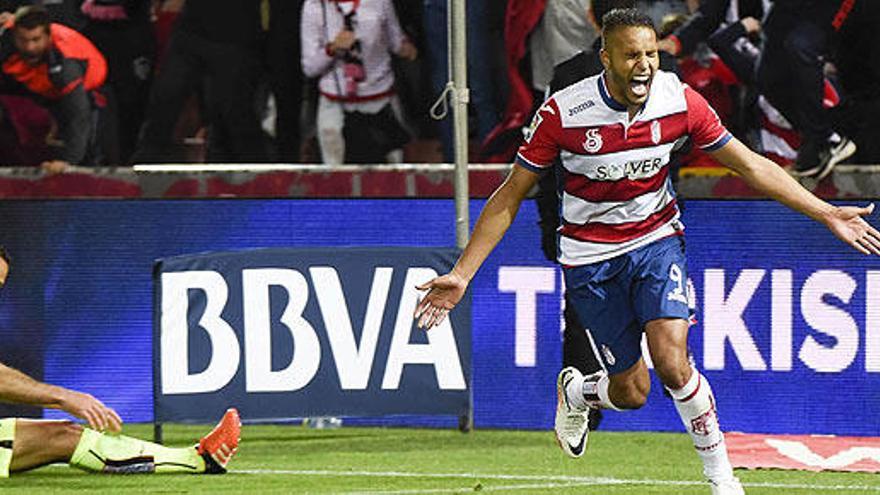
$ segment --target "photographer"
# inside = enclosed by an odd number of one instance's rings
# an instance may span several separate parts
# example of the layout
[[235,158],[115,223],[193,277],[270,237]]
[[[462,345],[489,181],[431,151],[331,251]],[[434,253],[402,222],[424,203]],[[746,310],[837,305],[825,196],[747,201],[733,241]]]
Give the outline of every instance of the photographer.
[[390,53],[414,61],[418,52],[402,31],[391,0],[307,0],[304,5],[302,19],[302,66],[306,77],[320,77],[317,123],[323,163],[329,164],[377,162],[381,161],[400,162],[402,158],[402,146],[409,139],[406,131],[401,127],[399,103],[395,95]]

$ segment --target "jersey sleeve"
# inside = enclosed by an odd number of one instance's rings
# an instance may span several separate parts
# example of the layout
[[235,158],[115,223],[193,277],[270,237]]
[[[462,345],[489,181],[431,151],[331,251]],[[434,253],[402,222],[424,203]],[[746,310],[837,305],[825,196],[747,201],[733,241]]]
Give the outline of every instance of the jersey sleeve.
[[722,147],[733,137],[722,124],[717,114],[700,94],[688,86],[684,87],[687,106],[688,124],[688,132],[696,146],[705,151],[713,151]]
[[526,134],[524,143],[520,147],[517,153],[516,160],[517,164],[534,172],[541,173],[551,168],[559,152],[559,139],[561,135],[561,121],[558,108],[555,100],[551,98],[544,103],[535,114]]
[[333,65],[336,59],[326,52],[326,45],[328,41],[324,24],[324,13],[322,9],[327,7],[318,0],[306,0],[303,5],[300,29],[301,47],[301,66],[306,77],[318,77],[329,71]]

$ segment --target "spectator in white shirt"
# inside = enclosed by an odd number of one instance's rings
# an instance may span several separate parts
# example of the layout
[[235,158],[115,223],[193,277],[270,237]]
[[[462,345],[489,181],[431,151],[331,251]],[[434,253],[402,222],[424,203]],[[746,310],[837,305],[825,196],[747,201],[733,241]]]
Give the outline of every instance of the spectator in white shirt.
[[[359,142],[346,141],[343,132],[345,113],[357,112],[362,115],[373,116],[384,115],[392,117],[390,124],[399,126],[401,114],[394,88],[394,76],[391,65],[391,53],[409,60],[416,59],[417,50],[402,31],[391,0],[305,0],[302,16],[302,67],[306,77],[320,77],[317,125],[323,163],[330,164],[357,161],[352,158],[352,148],[367,149],[371,143],[364,143],[359,131]],[[399,145],[395,149],[383,150],[386,161],[397,162],[402,161],[402,151]]]

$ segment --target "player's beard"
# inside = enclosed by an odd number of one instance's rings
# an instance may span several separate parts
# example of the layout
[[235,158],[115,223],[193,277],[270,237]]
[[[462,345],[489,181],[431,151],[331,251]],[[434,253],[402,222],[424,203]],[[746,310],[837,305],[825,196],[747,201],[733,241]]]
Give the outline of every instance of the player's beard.
[[618,91],[622,94],[625,101],[621,102],[628,106],[640,106],[646,101],[649,94],[655,71],[652,69],[649,73],[640,75],[642,76],[647,75],[647,79],[638,84],[634,84],[636,76],[635,70],[627,74],[620,74],[616,72],[612,72],[611,76]]
[[628,98],[632,98],[638,104],[644,103],[648,96],[653,77],[653,73],[646,74],[634,75],[630,78],[627,88],[628,88]]

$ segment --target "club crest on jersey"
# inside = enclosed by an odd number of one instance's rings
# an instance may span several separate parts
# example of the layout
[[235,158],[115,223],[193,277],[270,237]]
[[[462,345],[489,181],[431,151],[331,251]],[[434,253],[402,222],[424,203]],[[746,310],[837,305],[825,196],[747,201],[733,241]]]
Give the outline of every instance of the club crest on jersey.
[[596,153],[602,148],[603,144],[603,140],[598,128],[593,128],[586,131],[585,136],[585,141],[583,144],[583,148],[589,153]]
[[660,143],[661,137],[661,128],[659,120],[654,120],[650,126],[651,134],[651,138],[652,142],[656,145]]

